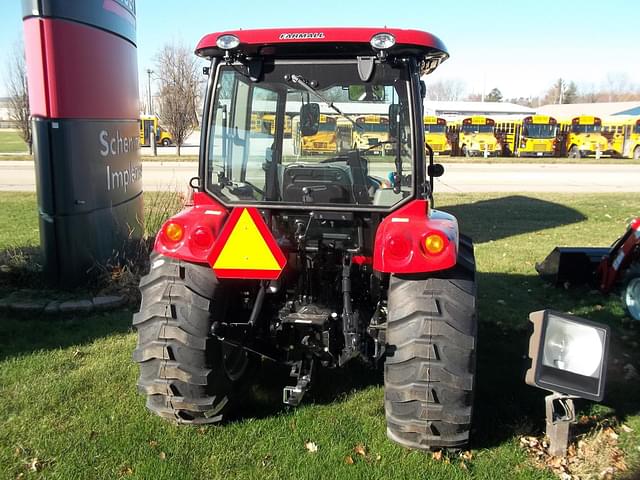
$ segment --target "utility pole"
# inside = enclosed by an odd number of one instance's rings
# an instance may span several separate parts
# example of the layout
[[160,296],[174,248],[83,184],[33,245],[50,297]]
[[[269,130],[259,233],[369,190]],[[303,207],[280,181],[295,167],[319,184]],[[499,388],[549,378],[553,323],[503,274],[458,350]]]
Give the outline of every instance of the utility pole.
[[148,103],[147,112],[150,116],[152,114],[151,85],[151,74],[154,73],[152,69],[147,69],[146,72],[148,76]]
[[563,104],[565,85],[564,81],[560,80],[560,86],[559,99],[558,104]]

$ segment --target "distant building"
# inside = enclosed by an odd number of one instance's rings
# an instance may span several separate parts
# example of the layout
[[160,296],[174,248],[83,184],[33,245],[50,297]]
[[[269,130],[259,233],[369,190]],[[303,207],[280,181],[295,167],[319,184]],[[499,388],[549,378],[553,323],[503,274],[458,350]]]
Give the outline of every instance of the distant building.
[[551,104],[542,106],[537,108],[536,112],[540,114],[549,115],[559,119],[563,118],[568,119],[581,115],[592,115],[600,118],[618,115],[640,115],[640,101],[629,101],[627,102],[613,102],[591,103],[561,104]]
[[432,115],[449,119],[457,119],[477,115],[482,115],[492,117],[496,117],[515,116],[520,117],[535,114],[535,110],[531,108],[511,103],[503,102],[476,102],[454,101],[433,101],[425,100],[424,105],[425,115]]
[[0,128],[9,128],[13,123],[10,118],[9,99],[8,97],[0,97]]

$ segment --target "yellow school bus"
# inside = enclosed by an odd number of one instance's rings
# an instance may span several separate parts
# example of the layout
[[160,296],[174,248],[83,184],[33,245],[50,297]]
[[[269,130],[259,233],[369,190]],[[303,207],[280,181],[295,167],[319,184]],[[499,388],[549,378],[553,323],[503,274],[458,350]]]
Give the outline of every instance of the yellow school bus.
[[337,148],[338,152],[346,152],[354,148],[353,125],[349,119],[342,117],[337,118],[336,133],[336,140]]
[[353,135],[353,141],[358,149],[366,150],[366,152],[377,155],[381,155],[384,150],[383,146],[373,147],[389,140],[389,122],[387,116],[379,115],[364,115],[356,118],[355,125],[352,129]]
[[502,147],[495,135],[495,120],[484,116],[473,116],[463,119],[460,129],[458,143],[458,147],[463,156],[497,156],[501,153]]
[[159,125],[159,118],[155,115],[142,115],[139,120],[139,138],[141,146],[151,146],[151,133],[154,132],[157,145],[168,146],[172,145],[173,140],[169,132],[163,127]]
[[553,117],[545,115],[532,115],[524,118],[520,123],[521,127],[516,138],[515,152],[517,156],[521,157],[530,156],[554,156],[556,151],[557,141],[558,124],[557,120]]
[[425,136],[425,143],[431,147],[435,155],[451,155],[451,144],[447,135],[447,120],[433,116],[425,116],[423,120]]
[[608,140],[609,153],[613,156],[621,158],[627,158],[640,159],[640,117],[636,116],[615,116],[603,120],[602,125],[602,135]]
[[[266,113],[261,116],[261,128],[266,132],[275,137],[275,114],[271,113]],[[292,118],[288,115],[289,114],[285,115],[284,134],[284,138],[291,138],[292,132]]]
[[582,115],[568,120],[560,121],[559,124],[561,135],[561,151],[570,158],[580,158],[594,155],[598,157],[608,151],[608,144],[607,139],[601,134],[602,126],[602,122],[600,118],[586,115]]
[[295,133],[293,136],[293,144],[294,154],[299,155],[303,155],[321,153],[337,153],[337,143],[336,139],[337,125],[337,121],[335,117],[323,114],[320,115],[318,132],[314,135],[308,136],[302,136],[299,127],[299,118],[297,115],[292,122],[292,129]]

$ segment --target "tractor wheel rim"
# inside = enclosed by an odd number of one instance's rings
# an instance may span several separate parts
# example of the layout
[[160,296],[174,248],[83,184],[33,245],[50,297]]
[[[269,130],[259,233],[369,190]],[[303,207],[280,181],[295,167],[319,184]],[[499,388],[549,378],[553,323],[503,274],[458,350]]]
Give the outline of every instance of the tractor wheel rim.
[[626,288],[624,298],[625,304],[629,313],[634,320],[640,321],[640,277],[630,280]]
[[225,344],[222,345],[223,367],[228,378],[234,382],[240,379],[246,370],[248,365],[249,360],[245,351],[241,348]]

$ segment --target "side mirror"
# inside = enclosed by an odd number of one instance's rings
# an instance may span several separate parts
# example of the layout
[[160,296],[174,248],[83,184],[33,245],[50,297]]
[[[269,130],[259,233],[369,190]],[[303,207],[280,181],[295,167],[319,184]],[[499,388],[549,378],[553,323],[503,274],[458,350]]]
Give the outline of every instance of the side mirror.
[[435,163],[427,166],[427,175],[432,178],[434,178],[441,177],[444,173],[444,168],[443,164]]
[[396,104],[391,104],[389,107],[389,116],[388,114],[389,122],[389,136],[392,138],[397,138],[397,133],[398,127],[400,120],[400,105]]
[[320,117],[320,106],[316,103],[310,103],[301,105],[300,114],[300,131],[302,136],[309,136],[317,134],[319,129]]

